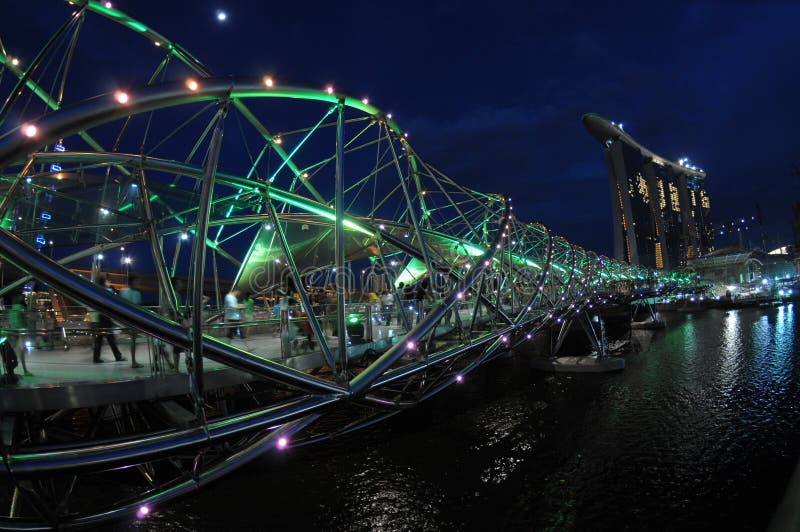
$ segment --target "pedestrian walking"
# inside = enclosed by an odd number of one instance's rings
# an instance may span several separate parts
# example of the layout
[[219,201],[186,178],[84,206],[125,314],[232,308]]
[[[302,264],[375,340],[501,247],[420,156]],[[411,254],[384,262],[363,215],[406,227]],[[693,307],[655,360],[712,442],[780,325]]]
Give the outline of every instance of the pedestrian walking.
[[[134,275],[130,275],[128,279],[128,285],[120,291],[120,296],[132,303],[136,305],[141,305],[141,293],[138,289],[138,278]],[[131,367],[135,369],[145,367],[141,364],[136,362],[136,343],[138,332],[134,329],[130,329],[131,353]]]
[[[111,319],[104,314],[93,310],[91,328],[95,336],[93,351],[93,363],[100,363],[105,362],[100,356],[102,345],[102,339],[105,338],[111,348],[116,361],[123,361],[127,360],[121,353],[118,347],[112,330],[113,324]],[[107,278],[104,276],[99,276],[97,283],[108,291],[113,293],[114,290]]]

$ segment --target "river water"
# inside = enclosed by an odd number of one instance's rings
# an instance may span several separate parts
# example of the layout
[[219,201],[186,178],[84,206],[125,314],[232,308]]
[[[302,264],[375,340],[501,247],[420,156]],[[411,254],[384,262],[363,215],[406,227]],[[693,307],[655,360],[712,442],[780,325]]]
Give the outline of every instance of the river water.
[[800,341],[794,304],[766,309],[712,310],[696,314],[666,314],[667,330],[634,332],[640,350],[628,354],[626,371],[602,375],[550,375],[529,371],[524,356],[495,361],[426,404],[359,433],[330,442],[269,456],[189,498],[162,509],[146,521],[119,527],[130,530],[542,530],[687,530],[765,530],[782,496],[800,454]]

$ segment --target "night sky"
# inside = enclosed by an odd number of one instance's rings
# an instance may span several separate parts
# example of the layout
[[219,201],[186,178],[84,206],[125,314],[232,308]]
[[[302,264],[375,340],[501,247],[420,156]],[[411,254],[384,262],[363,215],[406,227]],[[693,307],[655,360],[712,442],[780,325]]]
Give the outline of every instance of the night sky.
[[[800,196],[800,178],[792,175],[800,160],[798,96],[800,92],[800,2],[635,2],[493,2],[314,2],[117,0],[113,4],[193,52],[219,75],[258,76],[269,73],[283,83],[323,87],[328,83],[353,96],[369,96],[372,102],[393,114],[423,158],[460,182],[483,191],[509,193],[521,218],[541,221],[577,244],[608,254],[613,253],[610,196],[601,146],[583,129],[580,116],[590,111],[622,123],[633,137],[659,155],[675,160],[684,156],[707,171],[714,223],[755,214],[755,202],[760,201],[771,243],[791,241],[791,202]],[[32,0],[15,4],[15,23],[5,15],[0,35],[8,51],[31,60],[33,40],[39,47],[67,16],[70,6],[57,0]],[[119,68],[104,68],[123,59],[130,73],[138,68],[138,57],[124,52],[139,37],[108,23],[108,31],[93,34],[94,45],[82,40],[76,59],[96,64],[98,75],[86,79],[86,94],[105,92],[118,81]],[[228,19],[221,24],[214,14],[225,9]]]

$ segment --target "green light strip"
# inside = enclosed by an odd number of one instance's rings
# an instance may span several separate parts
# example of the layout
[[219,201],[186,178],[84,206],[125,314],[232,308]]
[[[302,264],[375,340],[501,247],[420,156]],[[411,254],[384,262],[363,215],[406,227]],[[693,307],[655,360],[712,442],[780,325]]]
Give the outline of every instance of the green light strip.
[[[52,99],[49,94],[38,86],[35,82],[30,79],[28,79],[25,84],[35,94],[49,107],[53,110],[58,110],[59,108],[58,102]],[[7,57],[0,54],[0,64],[6,67],[18,78],[22,78],[24,74],[21,70],[16,67],[11,63],[7,61]]]
[[101,2],[94,0],[90,0],[87,4],[87,9],[97,13],[106,17],[145,36],[153,43],[157,43],[171,54],[176,57],[194,71],[206,75],[208,70],[203,63],[181,47],[171,41],[161,34],[153,30],[144,24],[136,20],[119,10],[113,8],[108,8]]
[[[335,221],[336,217],[332,210],[308,201],[303,201],[298,197],[286,195],[270,187],[269,196],[280,201],[299,208],[311,213],[319,215],[331,221]],[[375,232],[364,226],[346,217],[342,224],[349,228],[371,237],[375,237]]]
[[[130,202],[126,204],[117,209],[118,212],[122,212],[126,211],[130,209],[134,206],[134,202]],[[151,202],[156,200],[158,198],[158,194],[153,194],[150,198]]]

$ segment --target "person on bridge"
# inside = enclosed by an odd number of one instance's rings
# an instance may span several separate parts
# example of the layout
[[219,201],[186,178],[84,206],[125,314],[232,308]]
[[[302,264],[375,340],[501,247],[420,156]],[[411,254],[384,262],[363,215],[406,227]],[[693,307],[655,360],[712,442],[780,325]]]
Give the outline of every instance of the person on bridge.
[[246,292],[244,296],[244,321],[245,327],[240,329],[241,334],[243,339],[248,336],[247,327],[251,326],[254,316],[254,312],[255,302],[252,296],[249,292]]
[[[400,282],[397,287],[399,293],[401,298],[401,301],[399,305],[399,311],[412,318],[408,320],[409,325],[413,325],[413,314],[409,314],[414,310],[414,294],[415,292],[413,286],[407,285],[403,282]],[[400,323],[403,324],[403,317],[398,312],[398,318]]]
[[12,341],[11,346],[22,364],[23,370],[25,376],[34,376],[27,368],[26,359],[27,347],[25,344],[25,336],[27,333],[27,324],[25,308],[23,303],[24,299],[22,293],[18,293],[13,296],[11,306],[8,312],[9,340]]
[[245,305],[240,304],[238,300],[240,293],[238,289],[232,289],[224,298],[225,314],[225,321],[228,328],[227,334],[227,338],[232,340],[237,334],[240,338],[242,337],[240,329],[242,307]]
[[391,313],[393,309],[394,303],[394,295],[388,290],[384,290],[382,294],[380,299],[384,312],[383,316],[386,326],[391,326]]
[[418,282],[414,291],[414,296],[416,311],[416,322],[419,323],[424,318],[427,313],[426,305],[426,301],[432,299],[429,279],[425,278]]
[[[120,296],[132,303],[136,305],[141,305],[141,293],[138,289],[138,278],[134,275],[130,275],[128,281],[128,286],[124,287],[120,292]],[[136,348],[137,332],[135,329],[131,329],[130,333],[131,345],[131,367],[135,369],[144,367],[143,365],[136,362],[135,355]]]
[[[105,337],[114,355],[116,361],[123,361],[127,360],[121,353],[118,347],[112,331],[112,320],[107,316],[97,311],[93,311],[91,315],[92,319],[91,328],[95,336],[93,352],[93,363],[101,363],[105,361],[100,358],[103,337]],[[105,276],[99,276],[97,283],[108,291],[113,293],[114,290],[110,283]]]

